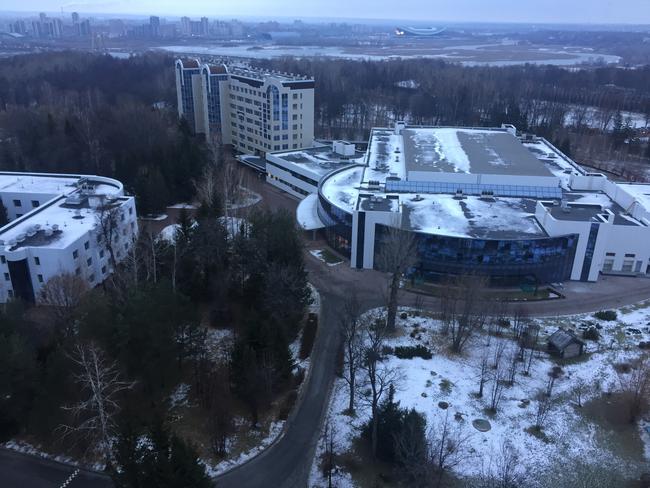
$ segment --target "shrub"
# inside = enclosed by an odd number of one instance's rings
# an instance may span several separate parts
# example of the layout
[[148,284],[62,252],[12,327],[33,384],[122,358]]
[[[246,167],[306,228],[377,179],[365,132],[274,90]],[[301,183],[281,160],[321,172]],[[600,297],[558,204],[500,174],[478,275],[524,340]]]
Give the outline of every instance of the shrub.
[[400,312],[400,319],[405,320],[408,318],[408,314],[406,312],[402,312],[401,314]]
[[419,357],[423,359],[432,359],[432,354],[430,350],[424,346],[420,345],[416,346],[399,346],[394,348],[394,355],[400,359],[412,359],[415,357]]
[[316,318],[310,315],[304,328],[301,342],[301,346],[299,354],[300,359],[306,359],[310,354],[315,340],[318,322]]
[[600,334],[597,328],[595,327],[589,327],[589,328],[583,331],[583,339],[597,341],[600,339]]
[[614,321],[617,319],[617,315],[616,311],[612,310],[602,310],[604,311],[599,311],[594,314],[595,317],[600,320],[607,321]]

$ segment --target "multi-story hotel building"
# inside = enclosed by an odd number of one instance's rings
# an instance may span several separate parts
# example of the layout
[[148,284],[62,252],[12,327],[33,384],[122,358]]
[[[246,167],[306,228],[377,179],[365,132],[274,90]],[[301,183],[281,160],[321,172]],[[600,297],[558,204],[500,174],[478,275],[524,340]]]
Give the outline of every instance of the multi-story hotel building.
[[135,197],[125,196],[122,184],[117,180],[97,176],[0,172],[0,198],[6,210],[7,223],[0,228],[0,304],[15,298],[31,302],[39,302],[42,288],[52,277],[66,273],[78,276],[91,287],[98,285],[110,275],[115,265],[127,257],[138,231]]
[[196,59],[176,60],[176,79],[179,116],[186,119],[194,131],[232,145],[237,151],[248,154],[262,155],[266,152],[299,149],[311,147],[314,141],[314,80],[303,76],[267,71],[244,66],[235,66],[202,64]]

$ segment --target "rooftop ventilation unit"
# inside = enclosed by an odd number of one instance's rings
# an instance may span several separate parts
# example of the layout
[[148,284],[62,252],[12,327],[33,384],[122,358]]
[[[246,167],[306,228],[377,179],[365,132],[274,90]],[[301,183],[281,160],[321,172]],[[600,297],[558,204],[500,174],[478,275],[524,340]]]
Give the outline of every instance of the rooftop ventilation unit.
[[380,188],[380,181],[378,180],[369,180],[368,183],[368,188],[370,189],[374,189],[379,190]]
[[464,194],[463,189],[459,188],[458,188],[455,193],[453,198],[457,200],[461,200],[466,198]]

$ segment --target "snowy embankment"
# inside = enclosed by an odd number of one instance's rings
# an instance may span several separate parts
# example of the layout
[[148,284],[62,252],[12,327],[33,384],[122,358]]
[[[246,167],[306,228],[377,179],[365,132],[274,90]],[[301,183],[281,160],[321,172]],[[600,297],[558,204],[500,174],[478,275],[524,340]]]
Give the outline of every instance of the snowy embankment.
[[[552,386],[552,404],[539,436],[534,434],[540,395],[547,391],[551,370],[559,364],[544,351],[535,352],[526,375],[527,361],[510,360],[519,351],[510,329],[500,329],[498,335],[483,332],[474,336],[459,355],[449,352],[449,336],[443,334],[442,322],[404,308],[398,316],[398,332],[385,341],[387,353],[381,364],[399,371],[395,395],[402,408],[414,408],[425,417],[428,429],[441,424],[446,414],[465,439],[465,454],[453,470],[456,476],[468,478],[490,474],[505,446],[516,457],[518,469],[538,479],[574,458],[595,466],[613,466],[626,476],[638,476],[644,461],[622,457],[615,447],[603,441],[605,429],[588,416],[583,406],[619,390],[622,378],[614,365],[627,364],[642,355],[637,343],[650,340],[650,303],[619,309],[617,320],[608,322],[596,319],[592,314],[530,320],[539,326],[539,345],[544,346],[548,337],[560,327],[573,328],[580,338],[582,329],[597,327],[601,336],[598,342],[586,341],[586,355],[575,360],[561,363],[562,372]],[[328,424],[333,428],[335,453],[355,456],[352,443],[370,417],[368,402],[363,402],[366,386],[358,388],[355,417],[346,413],[349,391],[345,380],[338,378],[335,383],[328,412]],[[493,364],[500,349],[502,379],[512,363],[516,371],[513,384],[504,386],[495,413],[490,412],[492,390],[495,376]],[[390,352],[397,346],[425,346],[432,354],[432,359],[400,359]],[[310,487],[328,486],[319,469],[325,446],[321,439],[312,468]],[[339,465],[334,473],[335,487],[355,486],[351,475]],[[490,365],[482,398],[478,397],[481,361],[486,354]],[[489,420],[490,430],[480,433],[473,425],[474,420]],[[650,453],[650,436],[641,430],[641,441],[645,444],[646,458]],[[363,386],[363,373],[359,372],[356,380]],[[381,309],[367,312],[381,317]]]

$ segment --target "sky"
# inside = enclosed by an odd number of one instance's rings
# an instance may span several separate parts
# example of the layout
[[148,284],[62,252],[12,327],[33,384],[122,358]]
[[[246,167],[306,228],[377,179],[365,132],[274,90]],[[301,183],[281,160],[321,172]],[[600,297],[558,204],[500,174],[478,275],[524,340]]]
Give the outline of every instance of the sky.
[[539,23],[609,23],[650,24],[650,0],[183,0],[83,0],[68,2],[57,0],[2,0],[0,10],[13,11],[78,12],[88,14],[112,13],[179,16],[183,15],[222,18],[237,17],[330,18],[434,21],[445,22],[516,22]]

